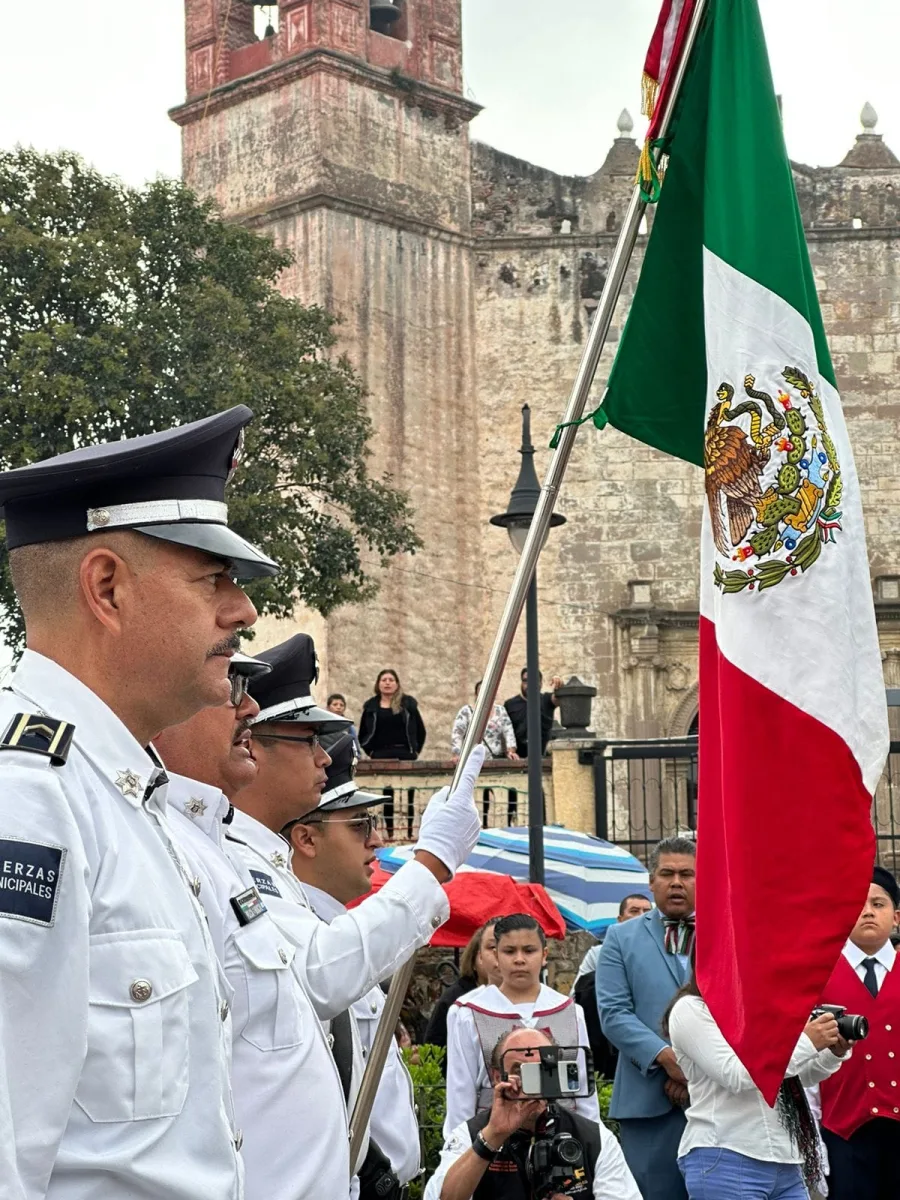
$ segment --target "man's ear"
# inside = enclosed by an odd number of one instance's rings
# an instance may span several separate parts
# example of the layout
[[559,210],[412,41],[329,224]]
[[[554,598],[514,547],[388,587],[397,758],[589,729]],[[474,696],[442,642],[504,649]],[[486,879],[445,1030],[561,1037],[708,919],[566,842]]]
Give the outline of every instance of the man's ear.
[[316,835],[314,827],[301,822],[291,826],[290,837],[291,845],[295,852],[308,859],[313,859],[317,856]]
[[112,633],[121,634],[122,622],[121,603],[124,591],[134,583],[134,574],[126,561],[110,548],[96,545],[85,555],[79,566],[79,582],[83,599],[93,616]]

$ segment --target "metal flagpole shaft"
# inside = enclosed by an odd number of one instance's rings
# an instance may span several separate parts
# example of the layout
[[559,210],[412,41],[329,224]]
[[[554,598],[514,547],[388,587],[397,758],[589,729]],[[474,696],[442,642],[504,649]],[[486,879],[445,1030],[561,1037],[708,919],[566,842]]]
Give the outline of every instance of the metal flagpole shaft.
[[526,603],[527,735],[528,820],[529,830],[529,882],[543,885],[545,881],[544,860],[544,826],[541,693],[540,688],[537,585],[537,572],[535,569],[528,589]]
[[[563,421],[564,427],[550,463],[488,661],[474,711],[453,777],[452,788],[457,788],[469,754],[482,739],[541,550],[545,541],[558,494],[578,432],[575,424],[583,414],[636,241],[646,204],[635,185],[569,398]],[[355,1163],[362,1145],[379,1082],[414,967],[414,954],[394,975],[369,1056],[351,1119],[351,1163]],[[698,0],[661,119],[658,134],[661,138],[666,134],[708,1]]]

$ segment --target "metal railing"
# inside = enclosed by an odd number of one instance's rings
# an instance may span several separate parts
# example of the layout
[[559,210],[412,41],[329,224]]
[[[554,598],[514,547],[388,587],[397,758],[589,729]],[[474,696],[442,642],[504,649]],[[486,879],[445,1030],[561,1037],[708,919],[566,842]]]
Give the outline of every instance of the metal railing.
[[[697,736],[680,739],[599,742],[583,753],[582,762],[593,761],[596,830],[598,835],[628,849],[644,862],[656,841],[668,836],[696,831],[698,792]],[[900,744],[891,742],[889,757],[873,802],[873,823],[876,831],[878,860],[894,872],[900,867]]]
[[[408,843],[417,839],[422,814],[435,790],[433,786],[373,786],[366,780],[366,790],[391,796],[384,805],[381,834],[384,841],[390,843]],[[492,786],[477,788],[475,797],[483,828],[501,828],[527,823],[528,795],[526,790],[510,786]]]

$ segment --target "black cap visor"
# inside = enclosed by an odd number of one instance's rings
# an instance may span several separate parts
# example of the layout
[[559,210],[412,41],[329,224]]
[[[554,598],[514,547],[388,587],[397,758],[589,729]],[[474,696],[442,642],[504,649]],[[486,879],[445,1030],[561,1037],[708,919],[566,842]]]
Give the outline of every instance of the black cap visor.
[[236,579],[249,579],[274,576],[280,569],[277,563],[266,556],[254,546],[225,525],[210,523],[179,522],[167,524],[136,526],[132,530],[169,542],[200,550],[214,557],[231,564]]

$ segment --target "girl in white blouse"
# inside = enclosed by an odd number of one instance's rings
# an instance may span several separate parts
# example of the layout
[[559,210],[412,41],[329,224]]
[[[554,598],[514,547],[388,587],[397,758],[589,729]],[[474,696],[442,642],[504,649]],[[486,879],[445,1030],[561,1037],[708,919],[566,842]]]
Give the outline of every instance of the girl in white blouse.
[[808,1188],[818,1177],[820,1168],[817,1132],[802,1087],[814,1085],[838,1070],[850,1047],[839,1035],[836,1021],[829,1013],[807,1023],[792,1056],[775,1107],[771,1109],[720,1031],[692,978],[676,995],[664,1021],[677,1061],[687,1080],[690,1100],[686,1114],[687,1124],[679,1146],[679,1163],[691,1200],[808,1200]]

